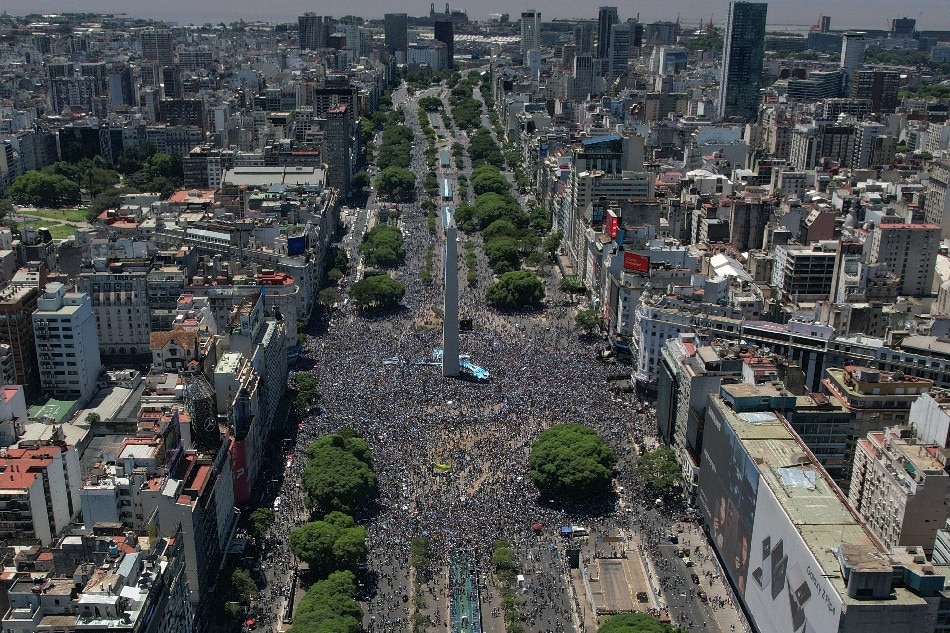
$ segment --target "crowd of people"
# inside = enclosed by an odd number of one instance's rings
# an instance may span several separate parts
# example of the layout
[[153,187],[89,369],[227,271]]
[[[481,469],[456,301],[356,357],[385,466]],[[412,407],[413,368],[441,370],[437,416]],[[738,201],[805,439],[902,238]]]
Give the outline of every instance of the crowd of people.
[[[556,274],[547,276],[548,306],[544,310],[515,315],[494,313],[484,302],[484,290],[493,279],[485,257],[477,247],[476,285],[462,283],[460,315],[473,319],[475,329],[461,335],[460,349],[492,374],[488,383],[443,378],[439,367],[416,362],[432,361],[434,350],[442,347],[442,331],[429,325],[442,303],[441,232],[430,233],[418,203],[400,205],[400,225],[406,237],[406,261],[395,275],[406,284],[405,309],[383,315],[364,315],[344,308],[333,315],[325,331],[308,337],[301,356],[318,382],[322,397],[320,411],[305,415],[294,447],[290,447],[269,547],[265,565],[285,571],[272,581],[287,589],[296,565],[285,544],[290,530],[309,518],[300,485],[308,444],[321,435],[349,426],[370,443],[379,485],[378,503],[358,517],[367,526],[372,585],[364,588],[366,626],[373,631],[388,633],[408,631],[410,606],[405,600],[410,544],[414,537],[428,537],[434,568],[446,568],[454,552],[468,551],[484,575],[486,613],[501,613],[489,570],[494,539],[506,539],[516,551],[519,567],[531,580],[521,593],[526,630],[538,633],[583,629],[581,601],[571,579],[558,526],[584,522],[593,534],[631,529],[630,517],[616,512],[615,504],[572,510],[539,496],[528,475],[529,448],[540,432],[555,423],[578,422],[594,427],[619,456],[618,485],[630,493],[638,489],[631,470],[638,444],[656,433],[652,413],[628,395],[619,397],[608,390],[607,375],[618,370],[597,360],[598,341],[579,335],[573,321],[574,308],[557,287]],[[420,281],[425,251],[432,246],[435,253],[432,283]],[[350,261],[356,263],[358,236],[350,242]],[[417,149],[414,165],[420,174],[424,165]],[[460,256],[458,275],[464,281],[466,268]],[[631,499],[633,507],[653,500]],[[538,535],[531,527],[539,522],[544,527]],[[407,108],[407,120],[411,125],[415,115]],[[437,597],[447,606],[448,594]],[[360,272],[354,265],[350,281]]]

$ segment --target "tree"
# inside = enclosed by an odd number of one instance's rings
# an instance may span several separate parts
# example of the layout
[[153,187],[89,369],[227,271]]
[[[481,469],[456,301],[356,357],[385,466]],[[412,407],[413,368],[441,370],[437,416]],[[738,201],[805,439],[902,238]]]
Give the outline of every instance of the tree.
[[420,99],[418,103],[420,108],[428,112],[436,112],[442,109],[443,105],[441,100],[439,98],[432,96],[428,96]]
[[405,294],[405,285],[387,275],[378,275],[372,277],[368,277],[351,285],[349,293],[354,305],[361,309],[390,309],[399,305]]
[[360,191],[370,186],[370,179],[369,175],[365,170],[361,170],[353,175],[351,182],[351,187],[356,191]]
[[486,291],[486,301],[498,309],[510,310],[536,306],[544,299],[544,285],[536,275],[527,271],[512,271],[502,274],[500,279],[489,286]]
[[54,207],[74,204],[80,201],[80,189],[77,183],[63,176],[36,171],[30,171],[16,178],[7,190],[10,199],[17,203],[27,205],[39,207]]
[[251,534],[257,539],[262,538],[274,524],[275,520],[274,512],[269,508],[262,507],[254,510],[250,515],[248,521],[248,527]]
[[583,500],[601,497],[610,491],[614,465],[617,459],[614,452],[593,429],[579,424],[558,424],[542,432],[532,446],[529,458],[530,476],[540,492],[572,500]]
[[611,616],[598,630],[598,633],[680,633],[685,630],[665,622],[661,622],[652,616],[644,613],[630,613]]
[[600,326],[601,322],[600,316],[596,310],[590,309],[583,309],[578,311],[575,317],[575,323],[578,328],[589,334]]
[[472,190],[477,195],[488,193],[507,194],[510,190],[510,185],[498,169],[499,168],[489,165],[481,165],[472,172],[471,179]]
[[101,421],[101,417],[98,413],[92,412],[86,415],[85,421],[87,424],[94,425]]
[[331,286],[321,290],[318,294],[317,301],[320,306],[327,307],[331,307],[340,303],[343,301],[343,294],[335,287]]
[[517,238],[520,232],[518,228],[508,220],[499,219],[493,222],[482,231],[483,240],[487,242],[499,237],[504,237]]
[[376,185],[378,191],[380,195],[396,200],[402,200],[411,197],[416,184],[416,175],[409,169],[397,166],[388,166],[377,176]]
[[551,256],[552,260],[556,255],[563,239],[563,234],[561,231],[557,231],[545,237],[542,241],[542,249]]
[[401,232],[394,227],[386,225],[377,225],[364,236],[359,248],[364,257],[364,263],[369,267],[392,268],[398,266],[405,257],[404,244],[404,239]]
[[485,193],[477,198],[475,204],[475,219],[480,229],[486,228],[499,219],[507,220],[517,227],[527,227],[528,219],[519,205],[509,194]]
[[648,452],[638,458],[636,470],[637,477],[644,483],[658,493],[664,495],[672,494],[678,486],[682,477],[680,467],[677,461],[675,451],[670,447],[664,446]]
[[325,576],[334,571],[348,570],[355,571],[367,561],[366,529],[356,526],[352,517],[340,512],[330,512],[323,520],[310,522],[290,532],[289,543],[294,554],[307,563],[312,571],[320,576]]
[[294,401],[294,406],[299,410],[306,410],[318,402],[321,397],[316,379],[312,374],[305,372],[299,372],[293,377],[297,392]]
[[12,202],[7,198],[0,198],[0,222],[9,215],[13,214],[15,208]]
[[490,264],[496,274],[503,274],[513,270],[517,270],[520,266],[520,249],[517,241],[511,237],[499,236],[485,243],[484,248]]
[[376,495],[377,479],[372,464],[372,455],[365,440],[347,433],[339,432],[318,439],[308,447],[308,461],[303,474],[303,486],[311,506],[315,506],[326,512],[340,511],[348,513],[365,506]]
[[340,571],[331,574],[324,580],[315,583],[301,600],[294,615],[294,624],[289,630],[292,633],[360,633],[361,629],[362,611],[356,599],[356,586],[355,575],[349,571]]

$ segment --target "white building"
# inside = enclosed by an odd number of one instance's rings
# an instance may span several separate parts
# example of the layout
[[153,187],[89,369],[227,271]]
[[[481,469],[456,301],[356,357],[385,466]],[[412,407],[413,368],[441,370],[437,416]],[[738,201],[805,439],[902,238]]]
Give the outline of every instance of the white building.
[[919,443],[913,436],[909,427],[891,427],[879,432],[869,432],[865,438],[858,441],[855,452],[849,492],[849,501],[862,515],[873,532],[887,547],[921,545],[929,552],[939,529],[947,519],[947,505],[950,494],[950,476],[945,470],[946,452],[935,445]]
[[94,395],[101,368],[99,346],[98,327],[89,296],[81,293],[67,293],[64,285],[58,282],[48,283],[44,293],[37,301],[37,308],[32,317],[42,388],[44,392],[61,399],[78,399],[84,404]]

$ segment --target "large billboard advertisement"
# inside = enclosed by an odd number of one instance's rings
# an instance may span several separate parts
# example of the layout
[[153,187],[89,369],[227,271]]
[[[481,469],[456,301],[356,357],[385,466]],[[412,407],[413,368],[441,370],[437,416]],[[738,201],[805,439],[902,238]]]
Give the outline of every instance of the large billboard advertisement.
[[749,564],[759,482],[758,470],[731,427],[720,420],[713,407],[708,407],[706,417],[702,467],[703,471],[700,481],[699,504],[718,552],[735,587],[743,594],[747,584]]
[[744,594],[746,606],[758,630],[771,633],[818,633],[838,630],[842,605],[839,595],[803,541],[801,536],[768,487],[764,485],[759,488],[752,542],[751,573]]

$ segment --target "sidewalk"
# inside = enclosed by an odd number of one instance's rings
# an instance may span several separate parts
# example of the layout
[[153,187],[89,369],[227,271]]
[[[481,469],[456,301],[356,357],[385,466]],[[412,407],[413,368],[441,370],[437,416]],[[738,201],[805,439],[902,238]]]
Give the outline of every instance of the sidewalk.
[[[673,524],[677,526],[681,525],[685,528],[680,534],[681,546],[688,549],[691,557],[695,562],[696,573],[701,577],[700,585],[707,593],[710,604],[716,599],[726,600],[726,606],[714,610],[710,607],[712,616],[723,633],[751,631],[744,615],[732,597],[732,591],[724,572],[720,567],[718,559],[713,552],[697,523],[693,522]],[[699,555],[693,555],[694,549],[699,546]]]

